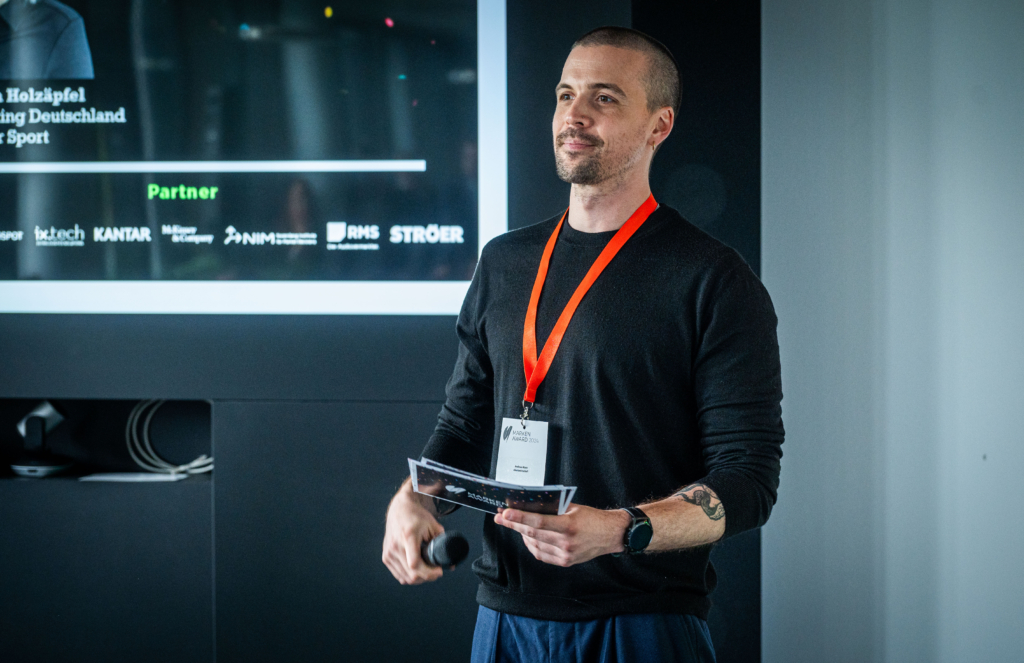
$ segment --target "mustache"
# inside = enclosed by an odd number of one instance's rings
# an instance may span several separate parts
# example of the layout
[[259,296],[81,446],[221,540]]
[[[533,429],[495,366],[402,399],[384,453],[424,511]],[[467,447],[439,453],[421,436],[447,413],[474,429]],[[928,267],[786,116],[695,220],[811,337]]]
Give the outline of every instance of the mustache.
[[557,145],[561,146],[566,142],[570,140],[574,142],[581,142],[589,145],[600,147],[605,143],[596,136],[591,135],[577,129],[570,128],[565,130],[558,134],[556,141]]

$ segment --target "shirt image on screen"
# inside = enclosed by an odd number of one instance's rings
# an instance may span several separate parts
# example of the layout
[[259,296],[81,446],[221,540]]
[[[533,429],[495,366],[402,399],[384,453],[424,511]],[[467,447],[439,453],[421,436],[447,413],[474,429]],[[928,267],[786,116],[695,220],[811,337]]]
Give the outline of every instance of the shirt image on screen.
[[72,8],[56,0],[0,0],[0,79],[92,79],[94,75],[89,45],[81,16]]
[[374,3],[214,0],[155,3],[126,0],[8,0],[0,6],[0,276],[0,312],[456,313],[484,242],[505,230],[504,3],[469,0],[405,0],[380,8]]

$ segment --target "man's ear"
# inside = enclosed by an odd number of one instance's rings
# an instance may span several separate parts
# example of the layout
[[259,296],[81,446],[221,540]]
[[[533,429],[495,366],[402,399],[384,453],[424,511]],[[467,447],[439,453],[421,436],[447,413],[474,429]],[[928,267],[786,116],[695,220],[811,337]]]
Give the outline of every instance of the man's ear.
[[675,113],[671,107],[667,106],[660,109],[654,116],[654,123],[649,140],[649,144],[656,149],[670,134],[674,126]]

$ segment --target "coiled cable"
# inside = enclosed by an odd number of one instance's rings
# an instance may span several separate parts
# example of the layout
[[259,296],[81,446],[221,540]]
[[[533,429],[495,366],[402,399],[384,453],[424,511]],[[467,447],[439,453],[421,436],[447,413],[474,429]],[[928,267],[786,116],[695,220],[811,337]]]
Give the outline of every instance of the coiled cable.
[[197,474],[213,471],[213,458],[204,454],[189,463],[181,465],[174,465],[161,458],[153,448],[150,438],[150,427],[153,416],[167,400],[154,400],[139,401],[130,413],[126,427],[126,440],[129,453],[138,466],[149,472],[171,474]]

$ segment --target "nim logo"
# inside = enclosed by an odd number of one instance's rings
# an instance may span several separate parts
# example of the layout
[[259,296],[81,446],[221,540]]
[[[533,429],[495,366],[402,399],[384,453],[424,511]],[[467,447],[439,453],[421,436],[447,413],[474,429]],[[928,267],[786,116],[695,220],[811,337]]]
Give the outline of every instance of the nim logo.
[[502,437],[503,440],[507,440],[509,437],[512,431],[512,425],[510,425],[505,428]]
[[295,232],[240,232],[233,226],[228,226],[225,230],[226,236],[223,244],[235,244],[259,246],[268,245],[272,246],[281,245],[288,246],[317,245],[317,234],[310,232],[301,233]]

